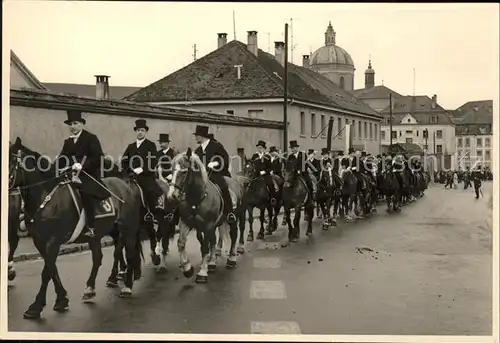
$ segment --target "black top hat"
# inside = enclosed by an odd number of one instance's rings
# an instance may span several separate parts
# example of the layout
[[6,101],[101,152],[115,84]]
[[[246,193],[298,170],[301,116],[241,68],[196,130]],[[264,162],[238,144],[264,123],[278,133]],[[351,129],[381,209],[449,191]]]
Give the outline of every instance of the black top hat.
[[269,148],[269,152],[278,152],[278,150],[276,146],[272,146]]
[[351,147],[351,148],[348,149],[348,153],[350,154],[355,152],[355,149]]
[[362,151],[361,155],[364,156],[368,155],[367,154],[367,152],[366,151]]
[[68,119],[63,122],[68,125],[69,125],[73,122],[77,121],[82,123],[84,124],[86,123],[85,119],[82,118],[82,112],[77,110],[67,110],[67,115]]
[[170,142],[169,135],[170,134],[166,134],[160,133],[159,136],[159,140],[157,140],[161,143],[166,142]]
[[145,119],[139,119],[135,121],[135,124],[134,131],[141,128],[146,129],[146,131],[149,131],[149,127],[147,126],[146,121]]
[[315,150],[313,149],[308,149],[308,154],[314,154],[315,152]]
[[290,140],[290,148],[300,147],[299,146],[299,145],[296,140],[292,140],[291,142]]
[[237,152],[244,152],[244,148],[237,148]]
[[322,148],[321,153],[324,154],[329,154],[330,152],[331,151],[327,148]]
[[206,137],[204,138],[209,138],[209,132],[208,134],[209,128],[208,126],[198,125],[197,125],[194,133],[192,134],[199,136]]
[[266,142],[265,142],[261,140],[259,140],[256,146],[256,147],[260,146],[264,148],[265,150],[266,148]]

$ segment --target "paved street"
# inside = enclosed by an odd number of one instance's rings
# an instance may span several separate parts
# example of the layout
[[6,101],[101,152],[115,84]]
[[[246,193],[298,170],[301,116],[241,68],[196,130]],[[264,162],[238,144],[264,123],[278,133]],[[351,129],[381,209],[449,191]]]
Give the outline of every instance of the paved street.
[[[49,287],[47,305],[41,321],[25,321],[21,315],[33,300],[39,286],[42,263],[38,260],[17,263],[17,278],[9,289],[9,331],[181,333],[262,333],[432,335],[491,335],[492,275],[491,210],[488,206],[492,190],[492,183],[483,185],[484,197],[476,201],[471,190],[445,190],[443,184],[429,188],[425,197],[403,208],[400,214],[386,215],[384,207],[379,206],[379,213],[371,218],[347,224],[343,223],[327,232],[321,230],[319,220],[315,219],[314,236],[310,239],[304,237],[304,223],[301,241],[283,249],[276,243],[285,232],[281,230],[265,244],[261,242],[247,243],[247,252],[240,256],[236,270],[227,270],[222,259],[215,274],[210,274],[208,284],[196,285],[193,279],[185,279],[178,268],[178,256],[175,241],[171,243],[172,254],[168,257],[170,268],[167,274],[158,275],[152,267],[148,254],[143,278],[135,284],[133,299],[122,299],[117,296],[118,290],[105,288],[104,284],[112,265],[112,248],[104,248],[104,261],[98,277],[95,305],[84,304],[80,299],[92,264],[89,252],[60,256],[58,262],[59,272],[70,297],[70,311],[62,315],[51,310],[55,299],[53,287]],[[200,262],[199,247],[195,235],[191,232],[188,247],[189,257],[194,264]]]

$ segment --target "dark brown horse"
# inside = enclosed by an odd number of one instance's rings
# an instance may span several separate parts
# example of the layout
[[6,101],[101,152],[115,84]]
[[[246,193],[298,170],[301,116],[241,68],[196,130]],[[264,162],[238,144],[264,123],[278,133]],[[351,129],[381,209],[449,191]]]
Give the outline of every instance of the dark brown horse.
[[130,296],[132,292],[134,271],[140,269],[142,249],[139,238],[139,204],[130,189],[123,180],[115,178],[103,178],[104,184],[115,196],[102,201],[96,209],[95,237],[91,238],[82,234],[85,227],[85,214],[80,212],[80,197],[76,187],[68,179],[68,172],[60,173],[48,159],[22,145],[21,139],[17,138],[9,152],[9,166],[17,166],[14,187],[19,186],[25,205],[25,212],[31,223],[28,227],[35,246],[44,260],[44,265],[40,289],[34,301],[24,314],[24,319],[38,319],[46,304],[46,295],[48,283],[53,280],[57,296],[54,311],[64,312],[70,309],[66,291],[61,282],[56,264],[60,246],[66,243],[88,243],[92,254],[92,269],[82,298],[87,301],[95,297],[95,282],[102,259],[101,238],[116,228],[120,233],[120,238],[125,246],[128,268],[124,286],[120,291],[120,296]]
[[334,171],[330,169],[325,168],[320,171],[318,186],[317,197],[317,204],[321,210],[323,222],[323,229],[328,230],[329,226],[332,225],[336,226],[336,222],[335,218],[331,214],[331,208],[333,204],[336,194],[338,194],[342,186],[342,182],[338,175]]
[[[196,283],[206,283],[208,279],[208,271],[215,271],[216,265],[216,229],[219,228],[219,234],[225,239],[229,230],[231,245],[229,251],[229,257],[226,264],[227,268],[235,268],[237,260],[237,254],[235,249],[238,232],[237,223],[228,225],[224,217],[222,196],[217,186],[209,180],[208,172],[199,157],[189,149],[185,152],[177,155],[172,161],[173,171],[173,178],[166,197],[178,206],[180,216],[178,246],[181,268],[185,277],[192,277],[194,270],[187,256],[186,249],[187,236],[191,229],[195,229],[197,238],[200,243],[201,249],[202,261],[200,269],[196,276]],[[235,214],[240,218],[243,208],[241,203],[243,192],[243,184],[232,178],[226,177],[233,199],[236,204]]]
[[400,184],[395,173],[392,169],[388,168],[382,172],[378,178],[380,183],[380,188],[384,195],[386,200],[388,213],[392,211],[400,212],[401,208],[401,189]]
[[[283,196],[283,203],[286,221],[288,225],[288,240],[291,242],[297,242],[300,236],[300,220],[302,207],[305,206],[305,210],[307,217],[307,229],[306,236],[312,236],[312,220],[314,213],[314,203],[313,199],[310,199],[309,192],[305,180],[296,168],[296,163],[292,160],[287,160],[285,163],[284,173]],[[293,225],[291,219],[291,209],[294,209],[295,214],[294,216]],[[287,244],[285,241],[283,245]]]
[[344,218],[347,222],[353,219],[351,212],[356,204],[357,200],[358,190],[358,181],[354,174],[351,170],[348,169],[343,172],[342,177],[342,206],[344,214]]

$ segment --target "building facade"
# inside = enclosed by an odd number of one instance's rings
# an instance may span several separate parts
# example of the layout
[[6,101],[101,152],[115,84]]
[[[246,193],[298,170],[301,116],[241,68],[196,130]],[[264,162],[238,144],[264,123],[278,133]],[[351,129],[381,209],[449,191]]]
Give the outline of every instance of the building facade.
[[[218,34],[218,49],[183,68],[128,96],[125,100],[164,106],[177,106],[210,112],[249,118],[257,118],[283,122],[284,100],[284,42],[275,42],[275,52],[274,56],[263,51],[258,48],[256,31],[248,31],[248,44],[237,41],[227,42],[227,33]],[[288,63],[288,140],[297,140],[303,149],[312,148],[318,151],[327,145],[326,135],[329,118],[333,118],[334,124],[332,150],[345,150],[345,124],[351,124],[355,126],[353,141],[354,146],[377,155],[380,150],[379,130],[382,116],[323,75],[310,69]],[[285,149],[282,141],[277,148]]]

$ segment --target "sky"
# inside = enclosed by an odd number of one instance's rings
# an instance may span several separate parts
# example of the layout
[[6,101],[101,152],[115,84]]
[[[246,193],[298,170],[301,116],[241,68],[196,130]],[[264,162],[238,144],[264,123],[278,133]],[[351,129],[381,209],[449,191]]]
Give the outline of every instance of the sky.
[[258,31],[258,47],[274,54],[274,41],[284,41],[284,24],[293,21],[293,62],[301,65],[302,55],[312,52],[324,45],[324,33],[330,21],[336,32],[337,45],[349,52],[355,64],[355,89],[364,88],[364,74],[370,56],[376,74],[375,85],[383,84],[401,94],[410,95],[437,95],[438,103],[447,109],[454,109],[471,100],[498,99],[499,70],[499,4],[408,4],[240,3],[118,2],[41,1],[5,0],[4,4],[4,41],[42,82],[95,84],[95,74],[111,75],[110,86],[145,86],[193,62],[193,45],[196,44],[197,59],[217,49],[217,33],[228,33],[228,41],[233,39],[233,9],[235,14],[236,40],[247,43],[247,31]]

